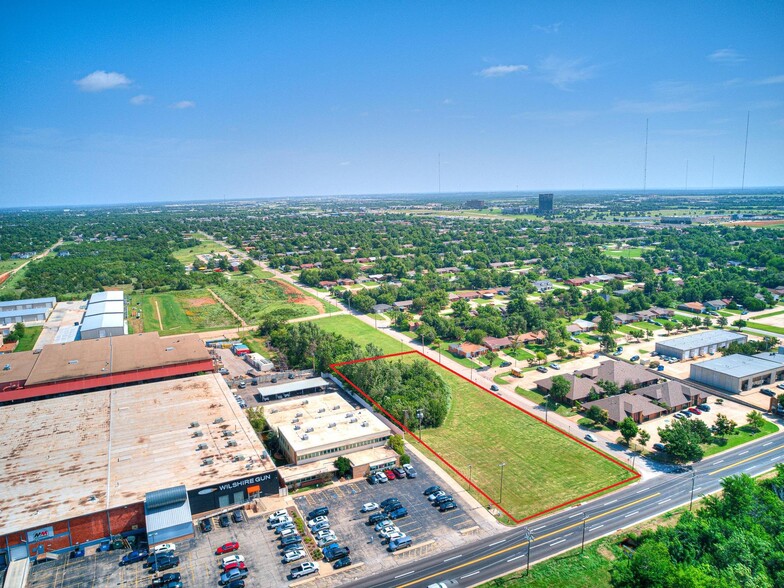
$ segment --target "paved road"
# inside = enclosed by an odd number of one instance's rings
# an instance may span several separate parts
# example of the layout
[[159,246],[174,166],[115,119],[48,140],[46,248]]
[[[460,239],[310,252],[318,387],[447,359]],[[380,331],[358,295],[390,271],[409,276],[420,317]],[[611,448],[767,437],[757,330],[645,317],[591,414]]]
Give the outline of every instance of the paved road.
[[[722,477],[744,473],[754,476],[772,469],[775,463],[784,461],[784,432],[726,452],[695,465],[693,470],[668,474],[639,483],[591,502],[530,522],[527,526],[534,538],[530,545],[531,564],[580,545],[584,528],[586,543],[688,503],[694,487],[694,498],[720,490]],[[422,588],[436,582],[444,582],[451,587],[475,586],[496,577],[526,567],[528,546],[525,527],[518,527],[513,530],[490,537],[472,545],[399,566],[392,577],[390,573],[368,577],[347,585],[351,588]]]

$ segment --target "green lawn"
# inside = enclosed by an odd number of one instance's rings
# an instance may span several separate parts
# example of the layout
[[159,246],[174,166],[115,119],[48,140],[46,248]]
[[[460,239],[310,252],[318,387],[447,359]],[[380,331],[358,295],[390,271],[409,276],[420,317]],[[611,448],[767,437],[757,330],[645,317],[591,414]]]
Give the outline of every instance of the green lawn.
[[631,247],[620,250],[615,249],[603,251],[604,254],[613,257],[621,257],[626,258],[639,259],[642,257],[642,253],[650,248],[635,247]]
[[[191,290],[147,295],[131,295],[131,308],[135,310],[137,301],[141,298],[142,324],[145,332],[157,331],[162,335],[171,335],[236,327],[238,322],[225,308],[214,299],[206,289],[195,289]],[[160,324],[157,318],[160,311]]]
[[2,259],[0,262],[0,275],[16,268],[27,261],[23,259]]
[[[290,314],[289,318],[305,317],[320,314],[319,309],[312,304],[316,302],[310,295],[288,284],[266,279],[256,279],[252,276],[237,276],[218,286],[212,286],[213,290],[238,314],[249,324],[257,324],[264,315],[270,312],[286,309]],[[322,302],[326,312],[336,308],[328,303]]]
[[756,322],[748,322],[747,326],[751,328],[762,330],[781,335],[784,335],[784,328],[765,324]]
[[521,347],[515,350],[509,348],[504,350],[505,354],[519,361],[527,360],[535,357],[536,356],[524,348]]
[[44,326],[33,326],[31,327],[26,327],[24,336],[19,341],[15,351],[18,352],[32,350]]
[[409,348],[399,341],[365,323],[353,316],[347,315],[338,315],[314,320],[316,324],[324,330],[342,335],[355,341],[362,346],[372,343],[381,349],[384,354],[391,354],[409,350]]
[[226,251],[226,248],[209,239],[203,238],[196,236],[200,240],[199,245],[189,248],[175,250],[172,255],[179,261],[188,265],[194,262],[197,255],[212,253],[216,253]]
[[721,444],[715,441],[708,445],[705,449],[704,456],[707,457],[738,446],[750,441],[760,438],[778,431],[778,426],[766,420],[763,428],[759,431],[755,432],[747,425],[741,426],[736,429],[737,433],[728,437],[725,443]]
[[508,379],[511,375],[511,371],[500,373],[493,377],[494,383],[501,385],[506,385],[510,383]]
[[[455,342],[443,342],[440,346],[441,352],[442,355],[447,357],[465,367],[473,369],[480,367],[479,364],[469,359],[460,357],[450,352],[449,349],[450,344],[452,344]],[[437,350],[439,348],[431,345],[431,349]]]
[[[573,416],[577,413],[568,406],[556,402],[550,399],[547,400],[548,406],[548,410],[554,411],[559,415],[567,417]],[[521,387],[516,387],[515,391],[522,396],[540,405],[544,405],[545,401],[544,397],[545,396],[534,390],[528,390]]]
[[777,310],[779,311],[775,311],[761,315],[758,315],[753,318],[758,319],[759,319],[771,317],[776,316],[783,314],[784,314],[784,310]]
[[[516,517],[521,518],[579,497],[629,477],[629,472],[557,431],[550,428],[523,412],[496,398],[474,385],[438,366],[433,365],[452,390],[452,402],[448,416],[441,428],[422,430],[423,440],[456,468],[467,475],[471,463],[472,481],[493,499],[498,500],[500,488],[500,463],[505,463],[502,506]],[[487,504],[487,499],[475,494],[480,503]]]

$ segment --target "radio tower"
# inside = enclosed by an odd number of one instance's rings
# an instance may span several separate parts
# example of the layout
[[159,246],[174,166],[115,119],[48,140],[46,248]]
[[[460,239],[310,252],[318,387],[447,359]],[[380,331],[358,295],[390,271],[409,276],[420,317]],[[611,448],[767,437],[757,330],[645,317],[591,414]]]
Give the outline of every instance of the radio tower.
[[745,187],[745,176],[747,155],[747,151],[749,130],[750,111],[747,111],[747,122],[745,138],[743,163],[741,191],[743,191]]

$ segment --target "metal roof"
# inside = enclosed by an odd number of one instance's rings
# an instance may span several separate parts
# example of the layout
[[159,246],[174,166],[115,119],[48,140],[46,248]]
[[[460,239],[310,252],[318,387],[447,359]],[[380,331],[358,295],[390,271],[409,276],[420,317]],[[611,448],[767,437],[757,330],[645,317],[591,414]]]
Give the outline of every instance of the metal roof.
[[124,292],[120,291],[103,291],[91,295],[89,299],[89,303],[91,304],[109,301],[124,301]]
[[328,382],[320,377],[297,381],[296,380],[258,389],[259,394],[263,397],[265,397],[299,391],[328,386]]
[[20,300],[0,301],[0,309],[9,308],[16,308],[14,307],[29,305],[45,303],[53,305],[56,304],[56,297],[44,297],[46,298],[26,299]]
[[41,315],[46,315],[50,309],[46,308],[34,308],[30,309],[24,309],[12,310],[0,311],[0,319],[7,318],[24,317],[28,316]]
[[145,508],[148,512],[157,509],[179,504],[187,499],[187,492],[184,485],[148,492],[145,498]]
[[777,361],[772,361],[755,356],[748,356],[740,354],[734,354],[697,363],[693,366],[717,372],[734,377],[741,378],[780,368],[783,364]]
[[87,317],[102,314],[125,314],[125,307],[123,301],[111,300],[104,302],[90,303],[87,308],[85,315]]
[[86,316],[83,321],[81,328],[82,332],[99,329],[114,328],[120,328],[124,327],[124,314],[99,314],[101,315]]
[[147,493],[145,497],[145,513],[146,529],[148,536],[153,538],[153,543],[160,543],[192,530],[192,515],[185,485],[174,487]]
[[656,344],[684,351],[707,346],[714,345],[736,341],[746,341],[747,335],[721,330],[711,330],[709,331],[697,333],[659,342]]

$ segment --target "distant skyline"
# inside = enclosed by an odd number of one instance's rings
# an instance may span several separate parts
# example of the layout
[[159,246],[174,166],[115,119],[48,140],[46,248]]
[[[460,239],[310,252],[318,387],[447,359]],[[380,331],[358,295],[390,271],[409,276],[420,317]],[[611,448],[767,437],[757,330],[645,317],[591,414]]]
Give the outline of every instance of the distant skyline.
[[589,190],[643,190],[646,118],[649,124],[647,190],[739,187],[742,181],[747,112],[750,118],[745,186],[784,186],[784,2],[536,3],[506,2],[191,2],[32,2],[0,7],[0,207],[355,194],[435,193],[442,192]]

